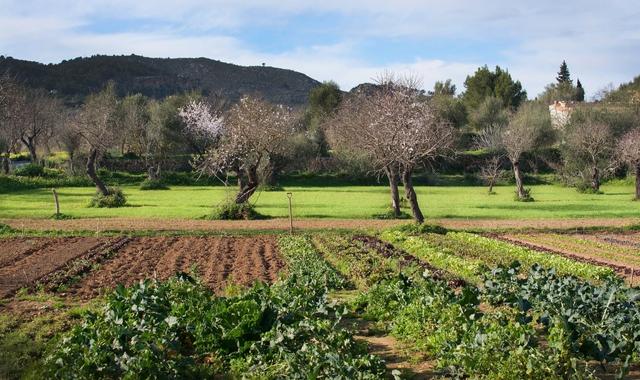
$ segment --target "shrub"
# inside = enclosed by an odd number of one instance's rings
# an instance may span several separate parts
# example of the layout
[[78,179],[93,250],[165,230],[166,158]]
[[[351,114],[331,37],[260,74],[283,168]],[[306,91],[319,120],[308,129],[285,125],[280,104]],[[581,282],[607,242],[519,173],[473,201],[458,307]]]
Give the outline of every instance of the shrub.
[[232,200],[227,200],[216,207],[211,215],[209,219],[214,220],[250,220],[263,218],[263,216],[256,212],[253,206],[247,202],[239,204]]
[[531,194],[531,189],[529,188],[525,188],[524,191],[524,197],[519,197],[517,190],[515,193],[514,199],[515,201],[524,202],[534,202],[534,199]]
[[159,179],[151,179],[147,178],[142,182],[140,186],[140,190],[166,190],[170,188],[165,184],[163,180]]
[[401,211],[400,215],[396,216],[393,209],[392,208],[388,208],[384,213],[378,214],[373,214],[371,218],[384,220],[397,219],[411,219],[411,215],[403,211]]
[[105,208],[112,208],[121,207],[126,204],[126,198],[121,189],[113,187],[108,189],[109,195],[105,196],[101,193],[97,192],[91,200],[88,207]]
[[7,193],[16,191],[20,191],[39,188],[81,187],[88,187],[93,185],[87,176],[79,176],[67,177],[63,176],[54,178],[40,177],[21,177],[12,175],[10,176],[0,176],[0,193]]
[[2,223],[0,223],[0,234],[5,233],[10,233],[14,231],[14,229],[7,225]]
[[420,234],[433,233],[443,235],[447,234],[448,230],[444,227],[434,224],[426,224],[428,223],[418,224],[412,223],[410,224],[405,224],[392,229],[390,230],[395,230],[403,232],[407,234]]
[[36,164],[30,163],[15,170],[14,175],[24,177],[43,177],[45,173],[44,168]]
[[584,182],[580,182],[575,185],[576,189],[579,193],[586,194],[602,194],[604,193],[600,190],[595,190],[590,183]]

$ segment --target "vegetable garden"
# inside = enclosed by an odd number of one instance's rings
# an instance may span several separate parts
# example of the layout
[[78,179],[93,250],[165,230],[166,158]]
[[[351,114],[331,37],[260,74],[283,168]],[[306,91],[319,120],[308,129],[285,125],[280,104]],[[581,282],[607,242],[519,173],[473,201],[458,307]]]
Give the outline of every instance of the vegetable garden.
[[[627,285],[612,268],[467,232],[448,231],[440,227],[408,225],[375,232],[326,232],[277,236],[128,236],[80,238],[10,237],[0,239],[0,270],[7,270],[34,255],[52,254],[60,239],[71,239],[80,248],[67,252],[69,259],[22,284],[22,290],[6,293],[0,312],[0,370],[6,378],[319,378],[363,379],[429,377],[498,379],[637,378],[640,355],[640,291]],[[36,334],[44,344],[26,351],[19,346],[29,339],[19,334]],[[390,342],[391,356],[369,344],[375,339]],[[51,319],[48,333],[41,337],[32,323]],[[78,293],[87,283],[101,284],[101,292]],[[23,251],[9,257],[10,245]],[[234,266],[249,259],[249,265]],[[623,237],[609,234],[609,240]],[[112,282],[98,282],[111,276]]]

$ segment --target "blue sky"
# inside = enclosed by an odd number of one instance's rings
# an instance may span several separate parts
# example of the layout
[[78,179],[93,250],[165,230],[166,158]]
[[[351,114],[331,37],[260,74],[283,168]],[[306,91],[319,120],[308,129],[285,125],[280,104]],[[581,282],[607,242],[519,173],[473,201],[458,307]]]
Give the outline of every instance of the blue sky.
[[318,80],[336,80],[344,90],[370,80],[386,70],[421,76],[424,88],[430,88],[436,80],[452,79],[462,91],[465,77],[481,65],[505,67],[522,83],[531,97],[541,92],[546,84],[552,82],[561,61],[566,59],[574,79],[579,77],[591,97],[604,87],[629,81],[640,72],[640,5],[637,0],[579,1],[483,1],[461,0],[439,1],[326,0],[322,1],[270,0],[223,1],[185,0],[181,1],[155,0],[20,1],[0,0],[0,54],[48,63],[79,56],[98,54],[137,54],[155,57],[206,57],[244,65],[265,64],[300,71]]

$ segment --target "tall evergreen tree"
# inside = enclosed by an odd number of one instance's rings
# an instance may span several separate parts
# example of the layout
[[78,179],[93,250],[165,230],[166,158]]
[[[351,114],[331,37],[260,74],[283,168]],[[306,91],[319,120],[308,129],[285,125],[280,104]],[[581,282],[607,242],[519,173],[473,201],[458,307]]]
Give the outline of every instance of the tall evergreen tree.
[[566,84],[564,83],[572,84],[572,80],[570,78],[570,73],[568,67],[565,60],[564,59],[560,67],[560,70],[556,79],[559,84]]
[[579,102],[583,102],[585,98],[585,91],[579,79],[577,80],[575,96],[575,100]]

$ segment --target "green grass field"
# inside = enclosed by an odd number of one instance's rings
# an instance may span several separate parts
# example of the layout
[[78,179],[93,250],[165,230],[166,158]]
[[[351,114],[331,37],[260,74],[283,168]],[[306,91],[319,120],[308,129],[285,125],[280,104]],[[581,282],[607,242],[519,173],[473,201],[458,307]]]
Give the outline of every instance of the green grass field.
[[[510,186],[496,187],[496,195],[487,195],[485,187],[451,187],[447,186],[417,187],[420,204],[427,218],[472,218],[527,219],[596,217],[608,218],[640,216],[640,202],[633,202],[633,186],[610,184],[602,187],[604,194],[579,194],[574,189],[555,185],[535,185],[531,187],[535,202],[523,203],[513,201],[514,188]],[[210,213],[212,207],[232,195],[235,188],[228,190],[222,187],[173,187],[169,190],[157,191],[141,191],[132,186],[124,186],[123,190],[128,197],[129,207],[114,209],[98,209],[85,207],[94,192],[94,188],[58,188],[62,213],[76,218],[103,217],[186,218],[200,218]],[[388,188],[384,186],[337,186],[333,187],[287,187],[293,194],[294,216],[308,218],[365,219],[384,212],[389,201]],[[0,218],[49,218],[54,212],[53,197],[49,189],[35,189],[0,195]],[[258,212],[271,217],[284,217],[288,215],[287,197],[284,191],[256,193],[251,199],[256,205]]]

